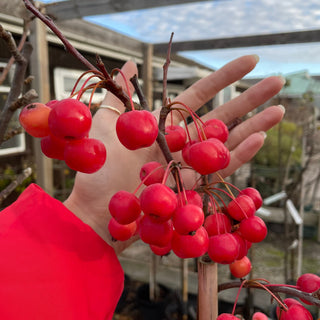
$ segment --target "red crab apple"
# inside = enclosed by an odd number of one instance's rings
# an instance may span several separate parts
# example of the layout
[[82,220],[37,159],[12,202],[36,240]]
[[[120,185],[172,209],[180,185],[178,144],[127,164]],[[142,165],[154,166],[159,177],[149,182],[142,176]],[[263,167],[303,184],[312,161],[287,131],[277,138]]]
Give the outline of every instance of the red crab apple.
[[241,190],[240,194],[244,194],[250,197],[253,201],[255,205],[257,211],[260,207],[261,207],[263,203],[263,199],[262,199],[261,195],[257,189],[250,187],[244,188],[246,189]]
[[229,264],[235,261],[239,254],[239,243],[231,233],[224,233],[222,234],[214,235],[209,238],[208,254],[211,260],[221,264]]
[[276,310],[277,316],[279,320],[313,320],[313,318],[311,314],[304,306],[294,299],[290,298],[287,298],[282,301],[287,305],[288,309],[287,311],[282,310],[281,312],[279,307],[279,305]]
[[192,141],[187,142],[183,148],[182,151],[182,155],[183,159],[187,165],[190,165],[190,147],[195,144],[199,142],[195,140],[190,140]]
[[104,145],[100,140],[89,138],[77,140],[72,140],[67,143],[65,147],[64,155],[64,159],[68,167],[76,171],[87,173],[93,173],[97,171],[104,165],[106,158],[106,149]]
[[229,202],[229,203],[227,207],[227,211],[232,218],[238,221],[240,221],[246,218],[250,217],[254,215],[256,211],[256,208],[254,203],[252,199],[248,196],[243,194],[239,194],[236,198]]
[[44,155],[48,157],[53,159],[64,160],[64,152],[67,141],[65,140],[50,134],[48,136],[41,138],[40,145],[41,143],[41,149]]
[[240,223],[239,227],[239,231],[242,237],[248,241],[251,242],[255,243],[260,242],[265,239],[265,238],[267,234],[267,228],[264,222],[260,217],[256,216],[252,216],[247,219],[243,219]]
[[205,219],[204,226],[205,227],[207,231],[209,236],[211,236],[223,233],[231,232],[231,223],[229,218],[223,213],[216,212],[207,216]]
[[143,183],[148,186],[148,185],[156,183],[161,183],[163,179],[165,172],[165,171],[161,163],[155,161],[151,161],[151,162],[146,163],[141,167],[140,172],[140,178]]
[[37,103],[32,103],[25,106],[21,111],[19,115],[19,120],[21,125],[25,130],[29,134],[34,137],[44,137],[50,134],[50,128],[49,130],[48,120],[51,109],[50,107],[44,104],[36,102]]
[[171,242],[170,242],[165,246],[161,247],[153,245],[150,245],[150,249],[151,249],[153,253],[159,256],[166,256],[170,253],[171,249]]
[[216,319],[217,320],[239,320],[239,318],[231,314],[223,313],[219,315]]
[[219,140],[223,143],[227,141],[229,133],[227,126],[221,120],[217,119],[208,119],[204,124],[204,131],[207,138],[207,139],[211,138],[215,138]]
[[261,312],[255,312],[252,317],[252,320],[267,320],[269,319],[267,315]]
[[69,140],[80,139],[87,137],[92,123],[92,116],[89,107],[80,101],[75,99],[68,98],[59,101],[53,104],[48,120],[50,130],[53,135]]
[[176,152],[182,150],[186,143],[187,136],[184,128],[178,125],[170,125],[165,128],[165,137],[169,148],[171,152]]
[[134,194],[124,190],[120,190],[113,195],[110,200],[108,205],[109,211],[111,215],[118,223],[123,224],[128,224],[136,220],[140,215],[141,211],[140,202],[138,198]]
[[159,220],[146,215],[143,215],[139,222],[139,234],[142,241],[150,245],[153,245],[161,247],[167,246],[171,240],[173,231],[172,220],[160,221]]
[[193,204],[198,206],[201,208],[203,208],[203,203],[201,195],[196,191],[194,190],[184,190],[184,192],[180,192],[177,194],[178,204],[180,206],[186,204]]
[[[299,288],[301,290],[305,292],[310,293],[314,292],[320,289],[320,277],[315,274],[309,273],[304,273],[306,274],[302,274],[297,280],[297,285]],[[304,302],[305,303],[310,305],[313,304],[303,299],[300,300]]]
[[137,229],[137,225],[136,221],[133,222],[129,224],[123,225],[125,224],[120,224],[113,218],[111,218],[108,224],[108,229],[110,233],[110,234],[114,240],[124,241],[128,240],[135,234]]
[[151,146],[155,141],[157,137],[158,133],[158,126],[157,121],[153,114],[146,110],[131,110],[133,111],[126,112],[120,115],[117,121],[116,126],[116,132],[119,140],[127,149],[132,150]]
[[156,183],[146,187],[142,192],[140,196],[140,203],[142,211],[146,214],[156,218],[160,220],[167,220],[171,218],[173,213],[177,207],[177,198],[175,192],[167,186],[161,183]]
[[205,175],[213,173],[225,168],[229,163],[230,159],[230,155],[229,151],[225,146],[219,139],[211,138],[194,144],[189,147],[189,157],[188,161],[192,168],[202,175]]
[[251,243],[242,237],[238,231],[232,233],[238,242],[239,244],[239,254],[237,258],[238,261],[240,259],[247,255],[248,251],[251,246]]
[[252,267],[250,259],[246,256],[244,256],[244,257],[238,260],[236,260],[229,265],[229,268],[232,275],[237,278],[242,278],[246,276],[250,273]]
[[199,206],[191,204],[186,204],[188,205],[182,206],[177,208],[173,214],[172,221],[173,221],[173,225],[175,229],[178,233],[186,235],[191,233],[197,230],[203,224],[204,220],[204,214],[203,210]]
[[201,226],[193,235],[182,235],[174,230],[173,233],[171,242],[172,250],[176,256],[183,259],[200,257],[206,253],[208,248],[208,235],[205,229]]

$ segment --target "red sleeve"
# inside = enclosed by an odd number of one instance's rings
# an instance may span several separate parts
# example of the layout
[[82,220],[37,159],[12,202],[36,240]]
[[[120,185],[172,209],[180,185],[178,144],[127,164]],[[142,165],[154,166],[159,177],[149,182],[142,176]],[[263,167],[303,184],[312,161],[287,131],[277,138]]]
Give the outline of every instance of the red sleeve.
[[0,212],[0,311],[1,319],[18,320],[111,320],[114,311],[123,289],[123,283],[124,277],[122,268],[113,249],[106,243],[88,226],[79,219],[60,202],[52,198],[37,186],[33,184],[26,189],[16,202],[4,210]]

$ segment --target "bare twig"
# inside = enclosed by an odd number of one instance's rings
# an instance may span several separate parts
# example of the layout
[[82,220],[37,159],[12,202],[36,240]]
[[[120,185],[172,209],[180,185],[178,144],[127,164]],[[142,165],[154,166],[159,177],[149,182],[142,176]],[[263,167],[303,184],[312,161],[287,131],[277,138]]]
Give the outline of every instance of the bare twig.
[[25,106],[30,103],[34,100],[38,98],[38,94],[37,93],[34,89],[31,89],[28,91],[21,97],[12,103],[9,107],[9,108],[11,112],[15,112],[16,110]]
[[[14,52],[2,72],[0,76],[0,85],[3,83],[16,59],[15,60],[15,56],[20,55],[20,53],[26,41],[28,32],[29,30],[29,26],[30,22],[25,22],[24,25],[24,31],[20,40],[18,47],[16,47],[16,45],[10,33],[4,31],[1,25],[0,26],[1,31],[0,32],[1,34],[6,33],[8,33],[9,38],[7,39],[11,42],[13,42],[12,49],[13,50],[17,49],[17,52]],[[0,37],[4,38],[1,35],[0,36]]]
[[133,85],[135,89],[135,91],[138,97],[140,104],[142,108],[142,109],[146,110],[150,110],[147,100],[144,95],[141,87],[138,81],[137,75],[134,75],[130,80]]
[[29,43],[25,43],[25,44],[21,53],[19,56],[15,70],[13,80],[13,84],[14,84],[11,88],[6,101],[3,109],[0,115],[0,144],[2,143],[8,124],[14,112],[11,108],[12,104],[17,100],[23,89],[24,79],[27,67],[32,51],[32,47]]
[[12,34],[4,29],[0,23],[0,38],[1,38],[5,41],[10,52],[14,59],[18,62],[22,62],[23,58],[23,57],[17,47],[14,39],[13,38]]
[[162,96],[163,101],[162,103],[165,107],[167,103],[167,81],[168,69],[171,62],[170,55],[171,57],[171,53],[172,41],[174,33],[172,31],[168,46],[168,48],[166,60],[163,66],[163,98]]
[[24,169],[22,173],[17,176],[15,180],[10,183],[5,189],[0,192],[0,203],[9,196],[14,189],[23,183],[24,180],[29,177],[32,173],[32,169],[29,167],[25,169]]
[[10,130],[6,133],[4,137],[3,142],[8,140],[15,136],[24,132],[24,129],[22,127],[18,127],[18,128]]

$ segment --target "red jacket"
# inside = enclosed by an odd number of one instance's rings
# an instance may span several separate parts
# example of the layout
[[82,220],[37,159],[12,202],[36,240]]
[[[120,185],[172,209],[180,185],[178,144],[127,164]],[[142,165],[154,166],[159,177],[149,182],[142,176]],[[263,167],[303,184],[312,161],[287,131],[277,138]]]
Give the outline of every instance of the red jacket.
[[36,185],[32,184],[23,193],[16,202],[4,210],[0,212],[0,318],[6,320],[110,320],[123,290],[124,274],[114,250],[106,243],[87,225],[78,218],[61,203],[47,194]]

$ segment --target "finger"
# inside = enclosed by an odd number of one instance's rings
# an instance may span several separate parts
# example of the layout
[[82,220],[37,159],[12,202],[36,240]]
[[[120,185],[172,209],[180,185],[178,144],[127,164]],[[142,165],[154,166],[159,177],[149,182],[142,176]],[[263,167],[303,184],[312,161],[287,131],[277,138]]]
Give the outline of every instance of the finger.
[[284,115],[285,111],[284,107],[280,105],[276,106],[272,106],[258,113],[237,126],[230,132],[228,140],[226,143],[226,145],[229,150],[233,150],[236,146],[246,139],[247,137],[256,132],[262,131],[266,131],[268,130],[281,121]]
[[[122,73],[118,73],[114,80],[123,88],[126,93],[127,91],[126,82],[128,83],[130,90],[131,95],[134,91],[134,88],[130,80],[133,76],[138,74],[138,72],[136,64],[132,61],[128,61],[122,66],[121,70],[126,79],[126,81],[121,74]],[[114,95],[110,92],[108,92],[105,97],[105,98],[101,104],[111,106],[117,108],[120,112],[124,112],[125,108],[122,102]]]
[[[185,104],[194,111],[198,109],[204,104],[215,96],[222,89],[238,80],[242,79],[244,76],[254,69],[258,61],[258,57],[255,55],[246,55],[248,56],[243,56],[230,62],[218,70],[206,77],[197,81],[197,82],[175,98],[174,101],[181,102]],[[178,113],[174,112],[174,122],[177,123],[182,120]]]
[[228,123],[238,117],[242,117],[257,107],[265,103],[279,92],[282,88],[285,82],[284,77],[273,76],[262,80],[255,85],[249,88],[237,97],[229,101],[223,105],[218,107],[203,117],[203,120],[214,117],[219,119],[226,123]]
[[[255,85],[249,88],[239,96],[221,106],[220,106],[200,118],[204,122],[209,119],[216,118],[221,120],[227,124],[236,118],[240,118],[252,111],[269,100],[280,91],[284,84],[284,79],[281,77],[273,76],[262,80]],[[261,114],[258,118],[259,122],[257,124],[252,120],[248,122],[246,121],[231,131],[232,132],[231,136],[235,138],[234,143],[232,139],[228,139],[230,143],[228,147],[232,148],[249,135],[256,131],[267,130],[271,127],[270,124],[274,124],[281,120],[284,110],[280,107],[273,107],[279,109],[271,109],[263,113],[267,118],[265,122]],[[193,138],[196,137],[195,125],[192,122],[189,126],[189,131]],[[236,133],[238,133],[242,131],[241,139],[237,138]],[[246,134],[245,134],[248,127],[251,130]]]
[[237,146],[231,153],[230,165],[219,173],[224,177],[230,176],[232,174],[239,168],[244,164],[251,160],[260,149],[263,145],[266,134],[263,132],[257,132],[251,135]]

